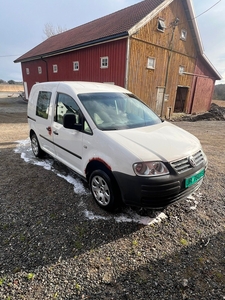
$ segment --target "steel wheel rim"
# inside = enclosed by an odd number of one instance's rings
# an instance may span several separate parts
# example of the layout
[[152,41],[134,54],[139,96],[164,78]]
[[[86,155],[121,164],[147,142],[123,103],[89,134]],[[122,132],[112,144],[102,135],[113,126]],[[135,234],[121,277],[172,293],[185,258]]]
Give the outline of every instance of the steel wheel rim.
[[36,138],[32,138],[31,144],[33,152],[35,155],[38,155],[38,143]]
[[103,206],[107,206],[110,202],[110,192],[109,187],[106,181],[100,176],[94,176],[91,183],[92,191],[96,200],[99,204]]

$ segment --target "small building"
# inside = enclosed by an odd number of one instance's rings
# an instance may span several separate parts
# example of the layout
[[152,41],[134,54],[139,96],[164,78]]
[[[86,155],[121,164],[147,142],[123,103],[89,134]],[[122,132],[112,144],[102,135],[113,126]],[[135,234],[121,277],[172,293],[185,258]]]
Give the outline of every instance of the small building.
[[158,115],[169,117],[174,112],[197,113],[206,111],[210,108],[215,81],[221,79],[220,75],[206,57],[204,53],[195,17],[191,0],[146,0],[106,16],[51,37],[15,60],[16,63],[21,63],[25,92],[27,98],[32,86],[35,82],[72,80],[106,82],[118,85],[127,88],[148,104]]

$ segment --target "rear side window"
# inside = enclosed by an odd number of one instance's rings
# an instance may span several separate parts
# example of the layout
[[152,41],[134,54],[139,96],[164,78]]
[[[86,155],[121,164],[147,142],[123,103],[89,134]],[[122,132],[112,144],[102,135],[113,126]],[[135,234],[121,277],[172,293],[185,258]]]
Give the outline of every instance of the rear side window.
[[52,92],[40,91],[38,95],[36,110],[36,115],[42,118],[47,119],[48,119],[49,109],[51,96]]

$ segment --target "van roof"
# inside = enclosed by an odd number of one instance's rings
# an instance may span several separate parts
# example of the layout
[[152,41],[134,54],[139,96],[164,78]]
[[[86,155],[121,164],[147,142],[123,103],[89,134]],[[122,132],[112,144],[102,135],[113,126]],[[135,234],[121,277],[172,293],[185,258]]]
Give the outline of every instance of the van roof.
[[119,86],[113,84],[107,83],[92,82],[80,81],[61,81],[59,82],[44,82],[35,84],[35,86],[41,86],[47,88],[52,88],[57,87],[57,89],[63,88],[64,89],[71,89],[78,94],[78,93],[97,92],[116,92],[129,93],[129,91]]

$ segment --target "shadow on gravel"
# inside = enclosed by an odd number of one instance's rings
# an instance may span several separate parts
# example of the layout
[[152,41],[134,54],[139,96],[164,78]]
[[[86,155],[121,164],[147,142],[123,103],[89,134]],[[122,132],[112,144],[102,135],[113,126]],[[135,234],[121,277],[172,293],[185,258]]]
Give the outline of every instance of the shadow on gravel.
[[[143,299],[171,299],[175,300],[186,299],[208,299],[213,300],[224,299],[225,291],[225,234],[223,231],[213,236],[211,236],[192,246],[183,246],[182,248],[178,245],[178,250],[171,255],[164,255],[163,259],[157,257],[164,254],[155,252],[151,249],[145,249],[149,252],[152,251],[152,258],[148,260],[146,264],[132,268],[132,260],[137,260],[140,255],[138,251],[138,246],[133,252],[131,256],[130,271],[116,270],[120,275],[117,277],[114,276],[113,272],[108,274],[110,281],[99,284],[99,290],[95,287],[95,292],[91,294],[85,294],[86,299],[126,299],[130,300]],[[72,294],[62,299],[69,300],[80,299],[77,293]],[[221,245],[215,249],[214,245]],[[148,252],[144,255],[148,256]]]
[[[41,266],[55,263],[59,260],[69,259],[86,251],[97,248],[101,245],[120,238],[129,234],[139,229],[140,225],[136,223],[118,223],[113,219],[113,215],[102,210],[95,204],[90,193],[84,193],[84,195],[75,195],[73,186],[55,174],[35,165],[28,164],[21,159],[19,155],[8,149],[1,149],[1,153],[4,163],[0,165],[0,230],[1,234],[0,245],[0,269],[2,274],[13,273],[21,271],[28,271]],[[93,211],[99,216],[98,220],[92,220],[85,218],[84,210]]]
[[[173,294],[173,299],[205,299],[198,296],[203,295],[211,295],[210,299],[221,299],[225,294],[225,232],[221,232],[216,235],[205,239],[193,246],[185,246],[179,251],[170,256],[166,256],[165,259],[153,260],[147,265],[142,267],[136,271],[124,275],[140,286],[141,290],[139,299],[146,299],[147,295],[150,300],[152,294],[157,295],[158,288],[160,285],[160,293],[158,293],[158,299],[169,299]],[[119,281],[123,281],[123,276],[117,280]],[[219,245],[219,247],[215,249],[215,245]]]

